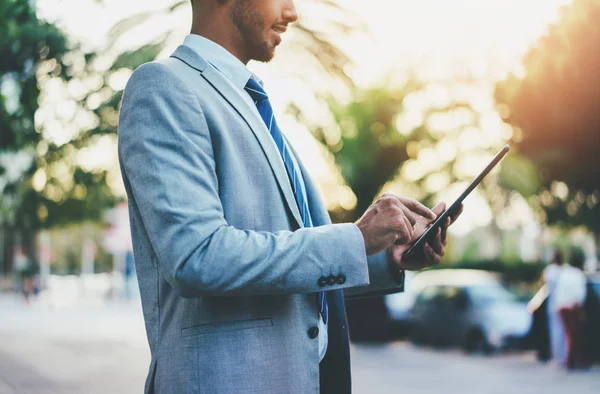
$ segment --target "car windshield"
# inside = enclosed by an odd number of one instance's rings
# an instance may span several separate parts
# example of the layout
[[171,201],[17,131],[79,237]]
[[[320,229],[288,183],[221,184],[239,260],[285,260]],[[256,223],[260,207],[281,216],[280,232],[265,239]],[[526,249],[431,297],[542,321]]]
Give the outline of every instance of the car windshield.
[[501,285],[474,285],[468,287],[468,292],[473,302],[478,304],[501,303],[509,303],[517,301],[517,297]]

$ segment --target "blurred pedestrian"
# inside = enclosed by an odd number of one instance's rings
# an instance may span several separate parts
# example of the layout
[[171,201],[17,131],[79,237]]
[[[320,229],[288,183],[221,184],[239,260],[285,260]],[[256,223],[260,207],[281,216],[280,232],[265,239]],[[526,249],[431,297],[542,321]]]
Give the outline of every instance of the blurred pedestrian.
[[548,328],[550,340],[551,358],[561,363],[564,361],[566,353],[565,346],[565,333],[559,313],[559,309],[556,302],[556,288],[558,280],[564,261],[564,256],[562,251],[558,249],[554,253],[551,262],[544,270],[543,275],[543,279],[548,289],[547,314]]
[[29,303],[31,296],[36,294],[36,285],[34,277],[34,268],[32,262],[21,247],[15,249],[14,260],[14,267],[20,292],[21,292],[26,302]]
[[27,270],[23,272],[22,277],[22,291],[24,298],[27,303],[29,303],[30,299],[34,293],[35,288],[34,283],[34,281],[32,273],[30,270]]
[[570,369],[581,368],[587,367],[587,362],[584,351],[582,337],[583,327],[585,320],[585,316],[583,305],[585,301],[587,290],[587,281],[583,271],[584,261],[583,253],[575,249],[570,255],[569,265],[562,265],[559,277],[556,287],[555,302],[558,308],[566,336],[566,356],[564,360],[563,365]]

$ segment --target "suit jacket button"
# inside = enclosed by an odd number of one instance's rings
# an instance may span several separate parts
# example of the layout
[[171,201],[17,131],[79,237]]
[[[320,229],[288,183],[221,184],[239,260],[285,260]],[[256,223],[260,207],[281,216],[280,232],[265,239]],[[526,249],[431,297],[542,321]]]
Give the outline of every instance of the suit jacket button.
[[332,286],[336,284],[336,277],[332,275],[327,278],[327,285]]
[[314,339],[318,337],[319,333],[319,328],[316,326],[314,326],[309,329],[308,334],[310,339]]
[[343,285],[346,281],[346,279],[345,275],[341,274],[339,275],[338,275],[336,279],[336,283],[339,285]]
[[325,287],[328,283],[328,279],[325,277],[321,277],[318,281],[319,288],[320,287]]

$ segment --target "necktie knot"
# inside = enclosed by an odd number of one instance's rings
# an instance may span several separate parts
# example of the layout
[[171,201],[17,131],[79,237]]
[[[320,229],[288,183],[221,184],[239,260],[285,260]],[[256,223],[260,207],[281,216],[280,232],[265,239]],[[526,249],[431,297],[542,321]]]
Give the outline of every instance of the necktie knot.
[[245,89],[255,102],[259,102],[263,100],[267,100],[268,96],[262,87],[255,79],[251,78],[250,78],[245,87]]

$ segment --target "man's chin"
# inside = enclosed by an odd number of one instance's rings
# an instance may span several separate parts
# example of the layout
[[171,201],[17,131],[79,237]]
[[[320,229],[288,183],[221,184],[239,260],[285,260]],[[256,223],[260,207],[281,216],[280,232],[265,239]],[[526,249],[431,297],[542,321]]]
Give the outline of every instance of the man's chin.
[[267,63],[271,61],[274,57],[275,55],[275,46],[270,46],[268,47],[263,47],[261,51],[256,53],[253,59],[257,61]]

